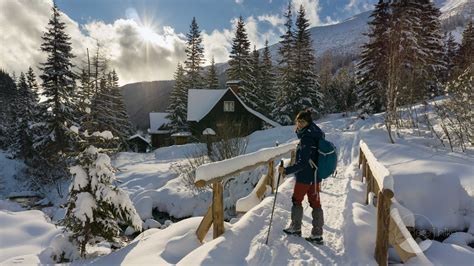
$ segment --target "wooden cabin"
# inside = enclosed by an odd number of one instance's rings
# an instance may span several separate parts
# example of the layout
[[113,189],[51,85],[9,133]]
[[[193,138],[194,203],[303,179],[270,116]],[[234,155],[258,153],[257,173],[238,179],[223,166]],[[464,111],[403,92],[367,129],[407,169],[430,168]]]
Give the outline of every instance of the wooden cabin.
[[138,134],[134,134],[136,135],[131,136],[128,140],[130,146],[133,151],[136,152],[144,153],[148,151],[151,147],[151,143],[146,139],[142,136]]
[[256,111],[247,106],[238,96],[235,91],[239,89],[237,85],[233,84],[227,89],[222,90],[208,89],[190,89],[188,92],[188,108],[187,119],[192,135],[202,140],[202,134],[207,129],[211,129],[216,132],[217,138],[228,137],[237,137],[246,136],[257,130],[260,130],[269,127],[275,127],[280,125]]
[[171,137],[171,131],[167,127],[170,121],[166,118],[169,113],[153,112],[149,114],[150,124],[150,128],[147,130],[151,137],[151,144],[153,148],[157,148],[162,147],[173,145],[173,141]]

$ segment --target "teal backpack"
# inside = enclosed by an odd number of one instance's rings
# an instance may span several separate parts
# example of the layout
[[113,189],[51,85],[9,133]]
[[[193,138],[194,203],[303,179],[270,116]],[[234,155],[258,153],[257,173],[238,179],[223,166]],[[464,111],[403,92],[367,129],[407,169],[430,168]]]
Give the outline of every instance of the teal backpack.
[[313,159],[310,159],[310,165],[316,169],[315,174],[315,178],[319,182],[326,178],[330,176],[335,172],[337,164],[337,151],[335,145],[329,141],[324,138],[320,138],[318,143],[319,149],[316,151],[316,147],[312,147],[312,152],[317,152],[319,153],[318,160],[317,164],[314,163]]

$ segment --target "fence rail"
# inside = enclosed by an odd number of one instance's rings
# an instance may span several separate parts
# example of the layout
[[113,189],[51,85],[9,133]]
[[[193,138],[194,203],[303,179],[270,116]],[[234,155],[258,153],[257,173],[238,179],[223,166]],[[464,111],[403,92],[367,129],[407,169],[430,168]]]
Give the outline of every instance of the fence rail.
[[[237,175],[243,172],[252,170],[263,165],[268,165],[267,174],[257,184],[257,185],[251,193],[255,193],[260,200],[265,194],[267,184],[271,187],[273,192],[276,186],[274,175],[274,161],[291,152],[291,164],[295,159],[295,151],[296,143],[292,142],[278,147],[263,149],[248,155],[240,156],[226,160],[212,163],[200,166],[196,171],[196,178],[195,187],[201,187],[212,184],[212,189],[213,193],[212,202],[196,231],[196,235],[200,242],[202,243],[212,224],[213,226],[213,238],[215,239],[224,233],[224,215],[223,192],[223,181],[229,178]],[[235,165],[239,165],[239,169],[233,169],[229,170],[226,168],[235,168]],[[219,173],[225,172],[219,175],[214,173],[217,168]]]
[[[379,265],[388,265],[388,252],[389,244],[393,246],[396,252],[403,262],[407,262],[410,258],[417,256],[421,256],[426,262],[426,258],[421,249],[408,231],[405,221],[407,217],[402,217],[400,213],[410,213],[407,209],[402,207],[395,199],[393,189],[393,178],[389,171],[379,162],[370,150],[367,144],[361,140],[360,142],[359,167],[362,171],[362,181],[366,183],[367,188],[366,193],[366,204],[372,203],[371,196],[376,196],[377,218],[376,244],[375,246],[374,257]],[[409,226],[415,226],[413,220]]]

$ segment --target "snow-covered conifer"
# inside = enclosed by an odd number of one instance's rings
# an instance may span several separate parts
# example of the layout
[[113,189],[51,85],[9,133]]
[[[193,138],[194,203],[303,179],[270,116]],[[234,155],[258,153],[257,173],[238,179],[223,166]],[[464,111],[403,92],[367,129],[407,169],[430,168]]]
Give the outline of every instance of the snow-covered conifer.
[[112,241],[121,234],[120,224],[123,223],[130,225],[137,231],[142,230],[142,222],[135,209],[127,193],[114,185],[115,177],[115,170],[112,166],[109,156],[101,152],[93,146],[89,146],[80,155],[77,161],[77,165],[70,167],[70,172],[73,176],[73,180],[70,187],[70,192],[67,205],[67,213],[63,223],[65,227],[70,233],[72,242],[77,244],[83,257],[86,255],[86,245],[94,243],[98,240],[104,240]]
[[210,65],[208,70],[206,82],[207,82],[207,87],[210,89],[218,89],[219,87],[219,82],[217,74],[217,72],[215,64],[214,57],[212,57],[211,61],[211,65]]
[[187,39],[185,52],[187,57],[185,63],[186,77],[187,79],[186,84],[188,89],[192,89],[201,88],[204,86],[204,80],[202,76],[202,65],[204,62],[204,48],[202,43],[202,39],[201,32],[194,16],[190,26],[190,32],[186,35]]
[[170,103],[166,111],[170,114],[166,117],[171,121],[170,126],[174,132],[187,129],[187,105],[188,89],[186,86],[186,80],[185,71],[182,65],[179,62],[174,76],[175,82],[173,89],[170,96]]

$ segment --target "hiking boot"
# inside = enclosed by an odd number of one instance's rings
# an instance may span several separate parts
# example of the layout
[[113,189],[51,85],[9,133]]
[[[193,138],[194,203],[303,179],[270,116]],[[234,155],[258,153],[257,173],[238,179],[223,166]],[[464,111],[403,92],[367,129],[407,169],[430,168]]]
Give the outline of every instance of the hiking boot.
[[292,235],[301,236],[301,228],[297,228],[292,224],[290,224],[290,226],[282,230],[287,234]]
[[323,237],[320,235],[315,235],[311,234],[310,236],[305,238],[308,241],[312,243],[320,245],[323,244]]

